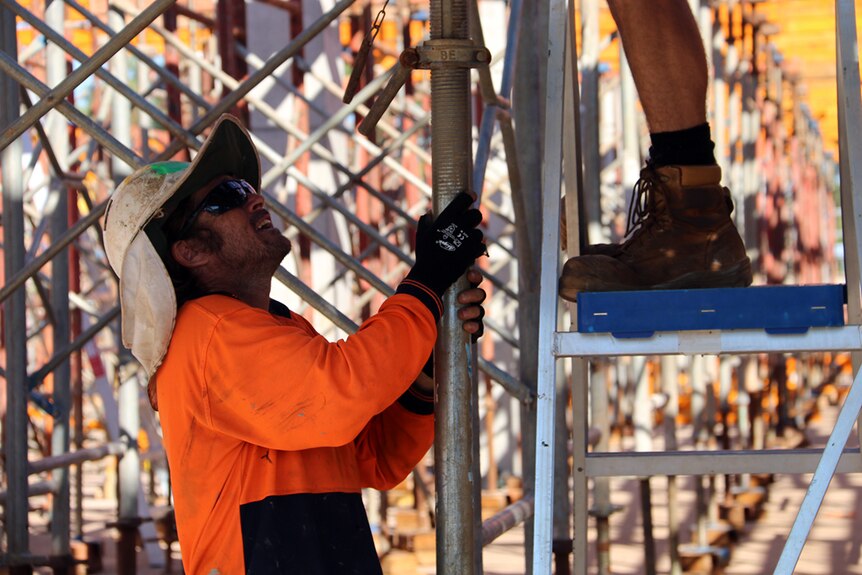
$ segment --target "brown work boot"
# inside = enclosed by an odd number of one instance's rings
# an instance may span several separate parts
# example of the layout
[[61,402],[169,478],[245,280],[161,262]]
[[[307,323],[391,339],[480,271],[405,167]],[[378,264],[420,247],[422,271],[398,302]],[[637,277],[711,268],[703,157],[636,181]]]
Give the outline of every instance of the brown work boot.
[[587,254],[571,258],[566,262],[560,281],[560,296],[573,302],[580,291],[610,291],[723,287],[746,287],[752,280],[750,262],[739,234],[730,218],[732,204],[728,190],[720,185],[721,171],[719,166],[667,166],[655,168],[648,165],[641,173],[629,211],[627,238],[622,245],[603,244],[592,247]]

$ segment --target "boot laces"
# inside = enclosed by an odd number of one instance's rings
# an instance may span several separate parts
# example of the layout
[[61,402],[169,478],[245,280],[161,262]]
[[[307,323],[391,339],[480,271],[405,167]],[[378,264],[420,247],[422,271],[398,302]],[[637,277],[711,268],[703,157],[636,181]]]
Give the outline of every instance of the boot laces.
[[657,221],[654,194],[656,183],[652,177],[641,177],[636,183],[633,189],[633,195],[632,200],[629,206],[626,231],[625,233],[626,245],[642,232],[651,227]]

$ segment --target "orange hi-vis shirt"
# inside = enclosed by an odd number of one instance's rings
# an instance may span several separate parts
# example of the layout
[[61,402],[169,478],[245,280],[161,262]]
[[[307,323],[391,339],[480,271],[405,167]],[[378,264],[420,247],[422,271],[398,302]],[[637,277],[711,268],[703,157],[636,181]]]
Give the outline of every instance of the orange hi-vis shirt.
[[403,480],[433,442],[433,399],[411,386],[431,353],[437,334],[434,314],[413,295],[395,294],[348,339],[330,343],[305,320],[277,302],[266,312],[225,295],[208,295],[181,306],[167,356],[156,374],[159,410],[173,486],[176,519],[185,572],[192,575],[381,573],[359,489],[366,487],[387,490]]

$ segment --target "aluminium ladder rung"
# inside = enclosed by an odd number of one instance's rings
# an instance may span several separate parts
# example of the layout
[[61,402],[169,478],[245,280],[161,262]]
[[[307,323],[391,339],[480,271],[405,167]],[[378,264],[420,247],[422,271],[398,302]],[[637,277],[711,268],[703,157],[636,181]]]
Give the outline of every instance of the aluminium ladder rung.
[[552,349],[556,357],[603,357],[634,355],[706,354],[729,354],[780,353],[855,350],[862,348],[862,325],[812,328],[805,333],[783,334],[770,334],[761,329],[721,330],[700,330],[684,332],[658,332],[647,338],[617,338],[610,334],[584,334],[576,332],[555,332]]
[[[680,475],[727,475],[780,473],[785,474],[799,474],[814,473],[823,452],[823,448],[711,451],[615,452],[587,453],[585,472],[588,477],[634,477]],[[859,448],[849,448],[842,451],[836,472],[862,472],[862,459]]]

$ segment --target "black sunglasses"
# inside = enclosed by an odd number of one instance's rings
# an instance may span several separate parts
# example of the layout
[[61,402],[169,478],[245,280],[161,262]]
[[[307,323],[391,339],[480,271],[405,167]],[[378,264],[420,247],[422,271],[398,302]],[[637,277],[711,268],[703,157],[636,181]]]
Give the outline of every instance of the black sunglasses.
[[210,191],[192,212],[178,233],[177,238],[184,238],[192,226],[197,217],[204,211],[213,215],[220,215],[236,208],[242,207],[248,200],[250,196],[258,192],[247,182],[241,179],[224,180]]

